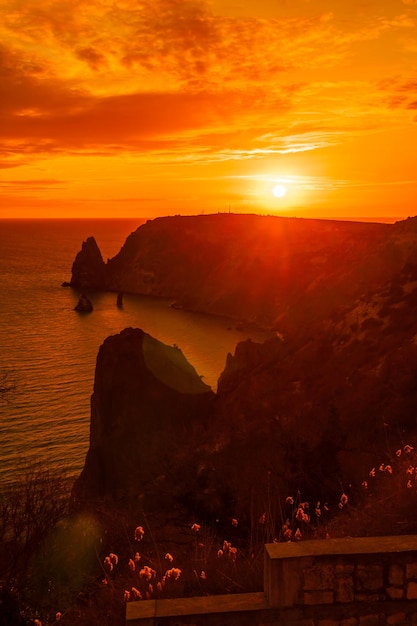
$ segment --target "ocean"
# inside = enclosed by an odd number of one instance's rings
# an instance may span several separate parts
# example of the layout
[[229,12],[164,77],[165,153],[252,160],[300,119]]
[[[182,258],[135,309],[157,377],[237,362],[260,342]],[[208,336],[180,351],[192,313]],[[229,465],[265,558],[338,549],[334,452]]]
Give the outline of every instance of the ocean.
[[94,235],[105,260],[116,255],[126,239],[146,219],[75,219],[45,220],[0,220],[0,374],[6,372],[15,385],[14,391],[0,398],[0,486],[12,482],[24,468],[39,464],[52,471],[57,470],[75,478],[82,469],[89,442],[90,400],[93,389],[96,355],[105,338],[127,327],[141,328],[162,342],[178,346],[206,383],[215,389],[229,352],[233,353],[237,342],[249,337],[256,341],[263,341],[268,334],[256,331],[243,331],[224,319],[170,308],[168,301],[144,296],[125,295],[123,308],[116,307],[116,295],[112,293],[89,293],[95,309],[91,314],[79,314],[73,310],[80,295],[77,290],[62,287],[62,282],[70,280],[72,263],[84,240]]

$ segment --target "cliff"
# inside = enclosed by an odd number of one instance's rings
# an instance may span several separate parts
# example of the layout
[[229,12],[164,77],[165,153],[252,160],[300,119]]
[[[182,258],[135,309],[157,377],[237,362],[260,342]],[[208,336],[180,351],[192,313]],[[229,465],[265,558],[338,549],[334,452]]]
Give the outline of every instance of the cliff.
[[73,267],[71,285],[80,289],[91,288],[168,297],[182,307],[254,322],[265,327],[294,328],[304,324],[306,320],[318,322],[337,307],[342,307],[400,268],[409,252],[403,241],[405,236],[395,225],[303,219],[250,215],[219,214],[157,218],[144,224],[128,237],[120,252],[104,265],[90,239],[79,254]]
[[[285,333],[260,345],[249,340],[238,344],[219,380],[217,395],[212,393],[175,348],[164,346],[141,331],[129,329],[105,341],[98,355],[92,406],[90,449],[76,491],[81,496],[145,494],[149,507],[155,493],[164,493],[165,502],[174,500],[198,514],[215,516],[238,515],[242,522],[272,499],[299,491],[325,502],[345,488],[354,494],[374,464],[391,461],[396,449],[417,438],[417,262],[416,258],[417,220],[411,219],[390,227],[364,229],[365,236],[356,245],[363,252],[355,254],[353,234],[363,232],[357,225],[342,224],[343,237],[338,240],[351,241],[351,254],[345,262],[338,260],[339,277],[330,261],[330,248],[338,256],[335,244],[323,246],[328,273],[302,291],[301,271],[286,296],[292,297],[291,312],[282,317],[287,326]],[[155,363],[147,357],[150,345],[157,358]],[[142,248],[128,243],[134,256]],[[243,294],[242,274],[235,275]],[[338,230],[337,223],[327,227]],[[301,228],[306,237],[304,219]],[[362,257],[365,248],[370,256]]]
[[194,436],[196,422],[203,427],[210,413],[214,395],[210,388],[204,383],[178,348],[165,345],[139,329],[128,328],[117,335],[108,337],[101,346],[97,358],[94,387],[91,402],[90,444],[83,471],[75,486],[75,498],[87,500],[104,497],[110,494],[114,498],[124,498],[130,493],[143,493],[161,481]]

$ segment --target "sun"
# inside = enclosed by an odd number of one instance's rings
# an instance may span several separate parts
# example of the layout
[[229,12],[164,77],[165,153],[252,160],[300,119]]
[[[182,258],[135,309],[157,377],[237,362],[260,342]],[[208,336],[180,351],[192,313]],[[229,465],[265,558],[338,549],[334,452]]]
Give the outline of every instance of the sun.
[[274,197],[278,198],[282,198],[286,195],[287,191],[287,187],[285,185],[281,184],[276,184],[272,189],[272,193]]

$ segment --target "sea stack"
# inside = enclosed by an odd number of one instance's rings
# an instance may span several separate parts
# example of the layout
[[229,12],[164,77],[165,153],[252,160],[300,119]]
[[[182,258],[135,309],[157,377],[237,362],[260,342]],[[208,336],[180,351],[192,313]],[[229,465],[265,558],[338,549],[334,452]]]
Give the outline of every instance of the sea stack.
[[100,289],[104,288],[104,281],[106,266],[103,260],[102,255],[96,242],[94,237],[89,237],[82,244],[82,248],[77,254],[72,267],[72,275],[70,283],[72,287],[83,289],[90,289],[88,288]]
[[82,293],[77,304],[74,308],[75,311],[80,312],[92,312],[93,310],[93,305],[92,303],[87,297],[84,293]]

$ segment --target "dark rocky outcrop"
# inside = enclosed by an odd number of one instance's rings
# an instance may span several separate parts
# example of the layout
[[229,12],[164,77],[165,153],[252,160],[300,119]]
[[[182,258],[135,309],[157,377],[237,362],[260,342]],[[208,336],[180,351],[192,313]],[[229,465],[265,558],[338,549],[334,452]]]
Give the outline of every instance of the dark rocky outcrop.
[[74,308],[75,311],[80,312],[92,312],[94,307],[92,303],[87,296],[83,293],[82,293],[77,304]]
[[91,400],[91,415],[90,444],[83,471],[75,486],[76,499],[91,500],[110,495],[116,499],[123,499],[129,494],[144,494],[157,488],[157,484],[163,482],[180,457],[187,453],[195,437],[195,425],[204,428],[211,412],[214,395],[210,388],[204,383],[178,348],[165,345],[139,329],[128,328],[117,335],[109,337],[105,340],[98,353],[93,394]]
[[83,289],[102,289],[104,286],[104,282],[106,267],[99,249],[94,237],[88,237],[86,241],[82,243],[81,251],[77,254],[72,267],[72,275],[70,283],[71,287],[77,287]]

